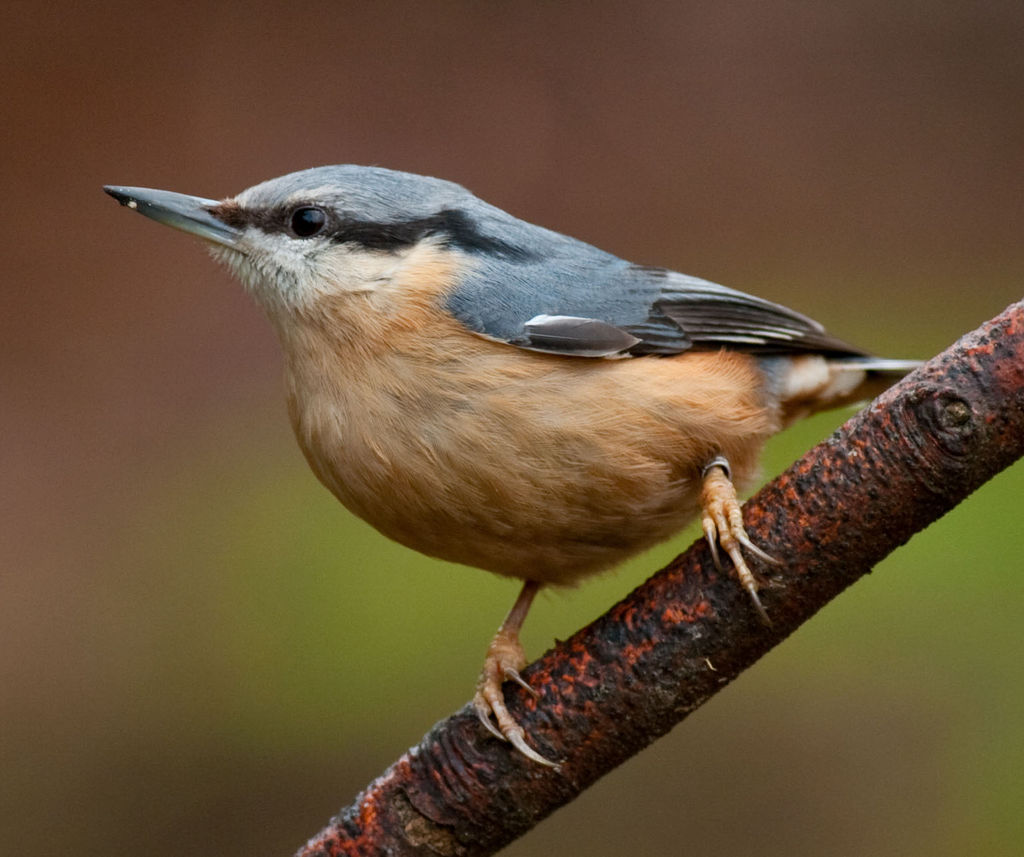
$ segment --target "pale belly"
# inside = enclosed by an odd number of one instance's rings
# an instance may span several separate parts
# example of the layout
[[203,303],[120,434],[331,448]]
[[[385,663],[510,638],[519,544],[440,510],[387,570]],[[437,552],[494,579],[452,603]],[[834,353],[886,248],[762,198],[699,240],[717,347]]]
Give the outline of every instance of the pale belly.
[[339,387],[321,384],[292,389],[291,412],[298,439],[315,473],[346,507],[394,540],[429,555],[515,577],[567,586],[673,535],[693,518],[698,508],[701,469],[716,453],[728,456],[737,485],[752,479],[761,445],[774,428],[774,419],[760,403],[755,361],[740,355],[695,355],[615,361],[591,361],[533,356],[499,346],[498,358],[517,357],[514,367],[446,366],[442,372],[387,372],[388,384],[364,375],[344,378]]

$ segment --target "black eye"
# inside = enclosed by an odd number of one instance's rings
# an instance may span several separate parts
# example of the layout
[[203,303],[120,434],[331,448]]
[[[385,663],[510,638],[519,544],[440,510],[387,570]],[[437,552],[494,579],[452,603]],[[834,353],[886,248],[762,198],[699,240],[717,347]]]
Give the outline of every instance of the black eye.
[[327,215],[321,208],[310,206],[303,206],[294,210],[290,217],[290,228],[297,237],[304,238],[312,237],[322,231],[327,222]]

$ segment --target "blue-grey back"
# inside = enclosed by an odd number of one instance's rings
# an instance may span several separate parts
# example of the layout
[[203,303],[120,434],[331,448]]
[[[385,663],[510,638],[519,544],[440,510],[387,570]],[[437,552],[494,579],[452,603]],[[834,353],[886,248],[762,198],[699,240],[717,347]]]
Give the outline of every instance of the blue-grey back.
[[383,250],[429,238],[465,255],[465,273],[447,298],[447,307],[456,318],[476,333],[526,348],[587,357],[648,354],[674,354],[693,348],[728,348],[765,353],[812,351],[853,355],[864,353],[827,334],[817,322],[784,307],[701,279],[663,269],[632,264],[584,242],[526,222],[479,199],[459,185],[439,179],[373,167],[340,165],[303,170],[250,188],[237,198],[246,208],[273,208],[309,200],[330,207],[339,224],[335,240],[361,242],[370,249]]

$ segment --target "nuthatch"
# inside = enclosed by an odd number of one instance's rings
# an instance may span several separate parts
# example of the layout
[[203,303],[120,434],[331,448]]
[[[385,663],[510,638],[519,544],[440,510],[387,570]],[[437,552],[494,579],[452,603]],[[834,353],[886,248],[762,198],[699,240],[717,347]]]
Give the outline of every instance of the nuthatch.
[[529,746],[503,701],[502,680],[517,680],[525,659],[518,635],[533,598],[543,585],[567,586],[672,536],[699,512],[716,563],[720,546],[763,617],[757,582],[743,554],[773,561],[747,538],[734,485],[751,483],[764,440],[801,415],[869,397],[917,364],[876,358],[828,334],[820,324],[783,306],[671,270],[633,264],[574,239],[519,220],[448,181],[377,168],[344,165],[310,169],[275,178],[222,202],[144,188],[106,187],[108,194],[141,214],[204,238],[265,310],[284,347],[289,414],[300,445],[315,474],[344,505],[387,536],[426,554],[526,581],[488,651],[473,703],[485,727],[537,762],[552,764]]

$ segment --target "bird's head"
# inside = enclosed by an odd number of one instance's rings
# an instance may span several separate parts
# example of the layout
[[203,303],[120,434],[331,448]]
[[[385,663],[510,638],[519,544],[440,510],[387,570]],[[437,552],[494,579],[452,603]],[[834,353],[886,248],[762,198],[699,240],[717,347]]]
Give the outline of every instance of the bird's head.
[[218,201],[161,190],[110,185],[104,189],[118,201],[159,222],[196,235],[208,242],[212,253],[231,268],[276,323],[307,311],[323,299],[359,294],[402,299],[388,291],[410,288],[409,279],[398,276],[411,265],[445,261],[450,272],[471,267],[473,254],[514,255],[520,250],[498,236],[508,231],[500,221],[520,222],[483,202],[458,185],[444,180],[379,168],[343,165],[308,169],[263,182],[233,197]]

